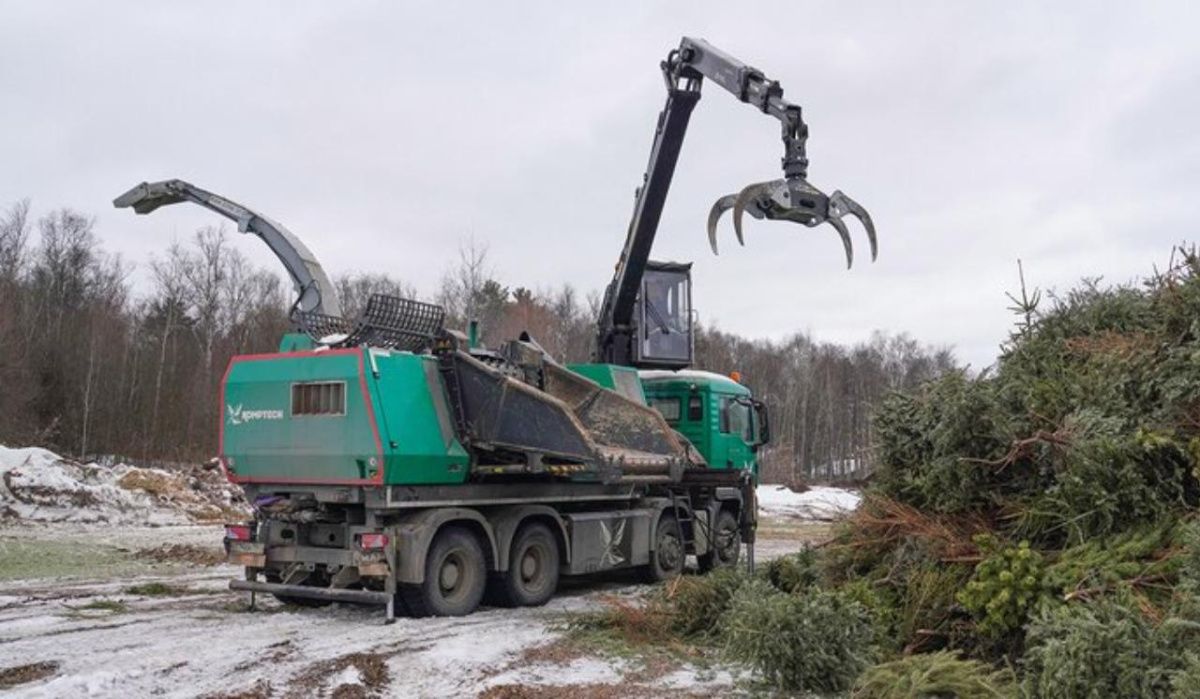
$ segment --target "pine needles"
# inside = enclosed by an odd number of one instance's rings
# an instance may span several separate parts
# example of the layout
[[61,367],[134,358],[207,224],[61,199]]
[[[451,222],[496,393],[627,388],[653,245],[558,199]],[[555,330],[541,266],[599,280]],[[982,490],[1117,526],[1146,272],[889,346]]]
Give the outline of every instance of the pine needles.
[[963,659],[948,650],[932,653],[907,656],[872,667],[859,678],[851,695],[852,699],[927,699],[931,697],[953,697],[957,699],[1006,699],[1017,696],[1013,673],[1008,670],[996,670],[987,664],[976,660]]

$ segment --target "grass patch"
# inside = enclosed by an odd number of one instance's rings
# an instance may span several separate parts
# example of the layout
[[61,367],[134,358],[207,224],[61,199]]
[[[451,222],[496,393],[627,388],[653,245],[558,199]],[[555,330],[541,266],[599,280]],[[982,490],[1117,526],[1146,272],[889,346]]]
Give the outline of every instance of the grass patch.
[[15,580],[45,578],[106,578],[132,574],[149,570],[149,566],[139,562],[128,552],[113,546],[92,542],[70,541],[34,540],[6,537],[0,540],[0,580]]
[[186,587],[176,586],[161,582],[152,582],[148,583],[136,585],[125,588],[124,593],[132,595],[157,597],[160,596],[180,596],[205,593]]

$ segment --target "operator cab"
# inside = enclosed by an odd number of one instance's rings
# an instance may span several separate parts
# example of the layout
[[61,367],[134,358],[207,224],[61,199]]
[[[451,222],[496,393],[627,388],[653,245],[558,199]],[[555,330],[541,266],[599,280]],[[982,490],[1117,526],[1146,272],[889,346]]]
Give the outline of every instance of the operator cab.
[[753,399],[748,388],[729,377],[711,372],[694,370],[667,371],[657,370],[644,370],[639,372],[648,405],[659,411],[670,425],[688,439],[704,457],[713,469],[751,469],[757,480],[758,472],[757,451],[770,440],[767,408],[761,401]]
[[693,320],[690,287],[690,263],[660,262],[648,261],[634,310],[637,338],[634,344],[634,364],[640,367],[683,368],[691,365],[693,357]]

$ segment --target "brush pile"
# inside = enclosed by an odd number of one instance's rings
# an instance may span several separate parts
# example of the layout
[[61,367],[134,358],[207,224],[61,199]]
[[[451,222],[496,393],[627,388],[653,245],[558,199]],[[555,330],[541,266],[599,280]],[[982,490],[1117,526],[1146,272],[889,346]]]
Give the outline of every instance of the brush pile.
[[[780,689],[822,693],[850,691],[858,696],[1200,697],[1200,524],[1194,520],[1200,494],[1200,265],[1194,249],[1177,249],[1167,269],[1140,283],[1109,288],[1089,280],[1063,296],[1043,298],[1036,292],[1013,298],[1019,321],[996,366],[981,376],[953,372],[914,392],[889,398],[874,418],[881,466],[862,503],[825,547],[773,565],[763,580],[676,595],[666,613],[680,631],[714,639]],[[725,610],[709,629],[678,603],[692,598],[706,616]]]
[[892,396],[875,417],[883,466],[874,490],[827,549],[824,571],[834,583],[868,582],[900,613],[894,630],[905,655],[946,651],[1016,671],[1030,696],[1186,696],[1195,671],[1192,653],[1200,652],[1196,591],[1200,581],[1198,526],[1192,520],[1200,495],[1200,265],[1193,250],[1178,249],[1167,270],[1139,284],[1110,288],[1088,281],[1043,309],[1038,293],[1013,298],[1020,320],[992,375],[948,375],[913,394]]

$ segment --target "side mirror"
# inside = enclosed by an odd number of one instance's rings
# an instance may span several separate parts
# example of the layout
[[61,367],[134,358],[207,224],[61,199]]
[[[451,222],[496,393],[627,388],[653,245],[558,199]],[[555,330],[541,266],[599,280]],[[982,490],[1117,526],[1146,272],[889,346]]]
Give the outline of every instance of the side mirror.
[[768,411],[766,404],[758,400],[752,400],[752,406],[754,411],[757,428],[757,434],[756,445],[760,446],[768,444],[771,438],[770,431],[770,425]]

